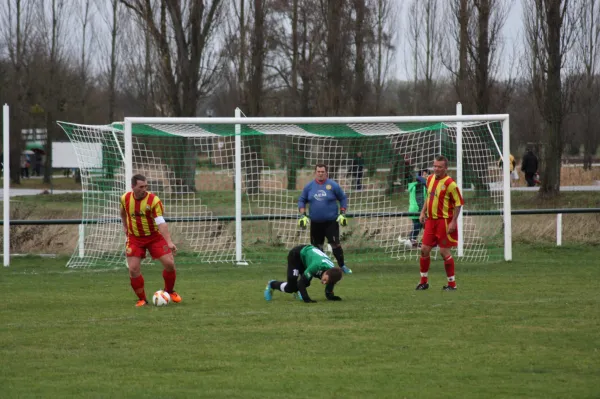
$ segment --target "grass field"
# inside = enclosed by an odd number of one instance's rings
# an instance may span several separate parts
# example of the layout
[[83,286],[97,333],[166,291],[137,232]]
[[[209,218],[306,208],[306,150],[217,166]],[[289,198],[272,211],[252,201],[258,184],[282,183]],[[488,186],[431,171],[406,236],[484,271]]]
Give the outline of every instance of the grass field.
[[[600,398],[600,295],[597,284],[599,249],[591,247],[554,247],[516,246],[513,262],[482,265],[457,265],[458,292],[441,292],[445,277],[440,261],[432,263],[429,291],[415,292],[419,267],[414,263],[353,264],[354,275],[345,277],[336,290],[343,302],[326,302],[317,283],[308,288],[317,304],[304,304],[278,292],[271,303],[266,303],[261,294],[267,279],[285,277],[284,251],[270,253],[271,262],[245,267],[200,264],[179,267],[177,288],[184,302],[163,308],[135,308],[126,270],[65,270],[66,258],[46,259],[31,257],[13,259],[11,267],[0,270],[0,290],[8,294],[0,306],[0,384],[2,398],[54,397],[207,398]],[[147,293],[163,287],[159,266],[145,267]]]

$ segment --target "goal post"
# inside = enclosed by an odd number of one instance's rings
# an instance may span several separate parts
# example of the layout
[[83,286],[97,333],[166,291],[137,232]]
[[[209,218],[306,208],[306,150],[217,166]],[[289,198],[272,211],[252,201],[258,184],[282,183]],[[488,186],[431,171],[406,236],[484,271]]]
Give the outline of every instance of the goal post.
[[[101,126],[59,123],[76,147],[82,178],[84,219],[100,219],[106,222],[84,224],[82,244],[86,251],[76,250],[68,266],[74,267],[116,263],[122,266],[124,237],[118,216],[118,199],[128,189],[131,176],[139,172],[147,177],[151,191],[156,192],[165,204],[167,221],[184,259],[194,262],[227,262],[239,264],[258,261],[279,252],[283,263],[287,249],[310,242],[309,232],[296,226],[298,197],[303,187],[314,178],[314,167],[318,162],[328,165],[329,177],[337,181],[349,197],[349,226],[341,229],[341,239],[348,265],[379,259],[418,259],[421,229],[413,246],[409,245],[416,215],[408,213],[409,198],[406,190],[421,170],[431,169],[435,155],[445,155],[450,161],[450,174],[461,186],[465,199],[457,257],[464,261],[481,262],[511,258],[509,164],[498,160],[507,159],[509,152],[508,115],[463,115],[408,117],[364,117],[268,118],[241,117],[238,109],[234,118],[126,118],[124,122]],[[87,160],[86,148],[91,148],[101,144],[101,168]],[[358,152],[365,161],[361,173],[355,165]]]

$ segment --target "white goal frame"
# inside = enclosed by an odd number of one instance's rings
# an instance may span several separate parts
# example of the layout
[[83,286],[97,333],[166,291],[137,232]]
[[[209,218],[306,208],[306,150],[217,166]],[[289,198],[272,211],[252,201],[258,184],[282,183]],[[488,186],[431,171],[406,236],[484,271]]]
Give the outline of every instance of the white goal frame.
[[[394,116],[366,117],[242,117],[239,108],[235,110],[235,117],[126,117],[124,121],[124,141],[125,179],[128,183],[133,175],[133,147],[132,128],[133,124],[235,124],[235,202],[236,260],[238,264],[246,264],[242,251],[242,227],[241,134],[241,125],[260,124],[347,124],[370,123],[408,123],[431,122],[445,122],[456,123],[457,139],[457,167],[455,179],[459,188],[463,192],[463,167],[462,124],[466,122],[500,122],[502,126],[502,150],[494,140],[497,150],[501,152],[501,160],[509,160],[510,152],[509,114],[467,115],[462,115],[462,107],[459,102],[456,115],[436,116]],[[504,261],[512,261],[512,235],[510,181],[510,162],[502,162],[503,176],[503,207]],[[463,211],[458,217],[459,243],[457,254],[459,257],[463,256],[464,237],[463,230]],[[465,206],[468,210],[468,202]]]

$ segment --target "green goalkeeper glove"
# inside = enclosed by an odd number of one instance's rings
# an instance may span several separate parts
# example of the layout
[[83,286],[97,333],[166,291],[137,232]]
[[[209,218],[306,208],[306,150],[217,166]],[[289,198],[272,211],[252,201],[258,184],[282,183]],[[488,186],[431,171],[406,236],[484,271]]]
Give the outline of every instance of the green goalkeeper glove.
[[305,213],[303,214],[301,214],[299,218],[297,223],[299,228],[306,229],[307,226],[309,221],[309,220]]
[[347,226],[347,219],[343,213],[342,213],[337,217],[336,221],[340,224],[339,225],[344,227]]

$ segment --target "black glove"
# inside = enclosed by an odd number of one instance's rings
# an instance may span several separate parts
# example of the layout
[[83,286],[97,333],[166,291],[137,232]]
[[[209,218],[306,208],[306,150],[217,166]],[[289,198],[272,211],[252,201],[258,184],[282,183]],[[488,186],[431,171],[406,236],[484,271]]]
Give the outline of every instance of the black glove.
[[337,301],[341,301],[342,299],[341,297],[337,296],[334,295],[333,291],[331,292],[326,292],[326,297],[328,300]]

